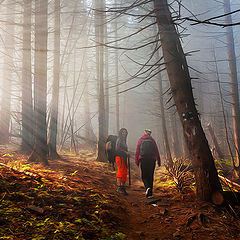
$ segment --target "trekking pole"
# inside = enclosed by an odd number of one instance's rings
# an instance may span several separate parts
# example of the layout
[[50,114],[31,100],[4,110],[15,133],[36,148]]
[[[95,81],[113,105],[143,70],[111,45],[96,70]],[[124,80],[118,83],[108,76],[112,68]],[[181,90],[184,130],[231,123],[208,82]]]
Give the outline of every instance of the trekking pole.
[[131,184],[131,179],[130,166],[130,157],[128,155],[128,164],[129,178],[129,187]]
[[113,171],[115,171],[114,161],[113,160],[112,165]]

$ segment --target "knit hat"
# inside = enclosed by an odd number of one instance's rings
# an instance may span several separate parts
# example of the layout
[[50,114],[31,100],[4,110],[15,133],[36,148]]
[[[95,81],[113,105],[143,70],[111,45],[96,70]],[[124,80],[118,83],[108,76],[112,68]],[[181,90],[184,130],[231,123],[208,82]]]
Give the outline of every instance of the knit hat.
[[143,130],[149,134],[151,134],[153,132],[149,129],[148,129]]

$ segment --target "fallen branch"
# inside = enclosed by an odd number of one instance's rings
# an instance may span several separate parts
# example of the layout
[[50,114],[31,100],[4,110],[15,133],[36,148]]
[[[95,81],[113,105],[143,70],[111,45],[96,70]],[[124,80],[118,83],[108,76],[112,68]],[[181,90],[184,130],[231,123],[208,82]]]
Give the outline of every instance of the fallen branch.
[[13,171],[14,173],[19,174],[23,174],[29,177],[33,178],[38,181],[42,181],[41,180],[42,177],[39,175],[35,173],[33,173],[29,171],[19,170],[16,168],[14,168],[2,163],[0,163],[0,166],[3,166]]
[[235,205],[239,205],[240,203],[240,194],[239,192],[225,191],[217,191],[212,194],[212,201],[214,204],[219,206],[231,204]]
[[[229,186],[230,184],[232,189],[233,190],[235,190],[233,191],[238,192],[240,188],[240,185],[230,180],[225,177],[218,175],[218,176],[220,179],[222,181]],[[237,189],[233,187],[235,187],[239,188]]]

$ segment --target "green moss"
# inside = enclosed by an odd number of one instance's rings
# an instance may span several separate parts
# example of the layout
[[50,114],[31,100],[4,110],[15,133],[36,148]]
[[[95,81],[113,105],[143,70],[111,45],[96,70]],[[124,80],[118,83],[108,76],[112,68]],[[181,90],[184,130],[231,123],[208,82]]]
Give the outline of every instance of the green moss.
[[224,165],[232,166],[232,162],[231,159],[219,159],[215,160],[215,162],[217,165],[221,165],[226,164]]

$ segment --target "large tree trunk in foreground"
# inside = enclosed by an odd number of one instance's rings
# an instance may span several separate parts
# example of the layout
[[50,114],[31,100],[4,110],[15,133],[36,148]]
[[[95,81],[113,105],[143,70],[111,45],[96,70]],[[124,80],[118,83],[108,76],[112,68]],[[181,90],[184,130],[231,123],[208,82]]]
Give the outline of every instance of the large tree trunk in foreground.
[[23,58],[22,69],[22,137],[21,150],[25,152],[31,152],[33,147],[33,115],[32,92],[32,86],[31,55],[31,24],[32,0],[24,0],[24,12],[23,35],[23,55],[22,60]]
[[54,40],[54,71],[53,82],[52,97],[50,117],[49,136],[48,146],[49,150],[49,157],[53,159],[56,158],[60,158],[60,157],[57,152],[56,148],[57,144],[57,134],[58,112],[59,92],[60,62],[60,0],[55,0],[55,19]]
[[47,19],[47,12],[48,0],[39,0],[35,2],[35,58],[34,65],[35,69],[34,90],[34,110],[35,122],[34,137],[35,139],[33,151],[29,157],[29,161],[41,162],[46,165],[48,163],[47,156],[48,152],[47,139],[46,112],[47,88],[47,34],[48,30]]
[[172,20],[171,14],[166,0],[154,0],[154,6],[161,39],[163,54],[169,78],[171,89],[174,101],[183,126],[184,136],[190,154],[196,182],[197,191],[197,195],[200,200],[211,201],[211,197],[214,192],[220,189],[221,191],[221,185],[218,178],[213,158],[205,135],[202,128],[195,105],[192,90],[191,81],[186,60],[179,38]]

